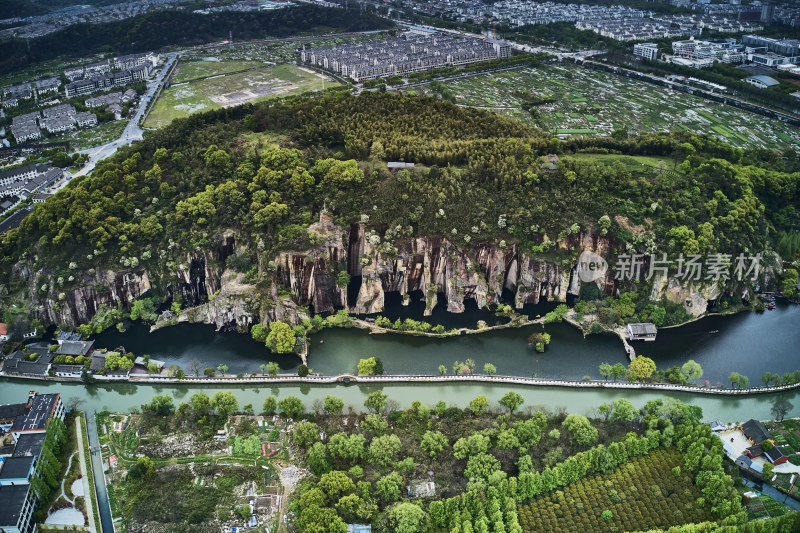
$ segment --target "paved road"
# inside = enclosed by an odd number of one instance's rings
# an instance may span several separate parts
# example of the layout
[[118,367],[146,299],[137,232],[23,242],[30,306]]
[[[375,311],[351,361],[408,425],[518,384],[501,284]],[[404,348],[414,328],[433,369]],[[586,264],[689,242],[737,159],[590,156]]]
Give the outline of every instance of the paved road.
[[178,54],[174,52],[166,54],[166,61],[157,78],[147,84],[147,93],[142,97],[136,112],[129,122],[119,138],[104,145],[83,150],[79,152],[88,155],[89,159],[83,168],[73,175],[80,176],[90,173],[99,161],[113,155],[121,147],[142,139],[143,130],[139,127],[139,122],[145,111],[150,100],[156,92],[176,58]]
[[80,417],[76,417],[76,431],[78,446],[78,452],[84,491],[84,500],[87,514],[89,521],[88,527],[92,533],[97,532],[97,526],[95,522],[94,511],[94,499],[90,491],[90,487],[88,477],[88,472],[85,457],[83,439],[83,430]]

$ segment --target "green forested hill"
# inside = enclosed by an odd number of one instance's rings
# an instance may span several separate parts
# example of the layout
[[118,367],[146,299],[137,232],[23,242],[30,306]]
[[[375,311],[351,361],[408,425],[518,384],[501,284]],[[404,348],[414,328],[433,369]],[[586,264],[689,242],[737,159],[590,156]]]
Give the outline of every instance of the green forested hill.
[[[438,100],[381,93],[329,95],[211,112],[178,121],[98,166],[91,176],[74,179],[66,189],[36,208],[20,227],[2,236],[1,260],[5,277],[22,255],[35,254],[37,266],[58,270],[73,262],[75,268],[147,266],[149,272],[166,272],[190,250],[210,249],[210,239],[225,229],[237,231],[239,243],[258,244],[266,257],[278,250],[304,250],[311,241],[306,229],[325,204],[342,226],[365,219],[380,232],[392,228],[388,240],[411,236],[447,236],[457,244],[509,240],[534,253],[556,253],[553,241],[567,239],[582,229],[595,228],[640,253],[759,252],[787,240],[791,256],[798,220],[800,173],[781,171],[783,161],[735,149],[711,139],[682,134],[646,136],[623,141],[607,139],[560,143],[540,131],[484,111],[460,108]],[[660,167],[637,167],[569,155],[575,149],[663,157]],[[412,171],[389,172],[384,161],[417,162]],[[286,148],[260,148],[258,144],[277,140]],[[560,154],[555,166],[545,155]]]

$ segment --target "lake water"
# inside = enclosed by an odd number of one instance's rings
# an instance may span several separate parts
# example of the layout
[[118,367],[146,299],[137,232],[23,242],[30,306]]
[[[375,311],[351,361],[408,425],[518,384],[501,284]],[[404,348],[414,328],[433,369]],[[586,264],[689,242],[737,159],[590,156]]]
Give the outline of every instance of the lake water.
[[[436,373],[439,364],[447,365],[451,373],[453,361],[473,358],[480,369],[485,361],[494,363],[499,373],[528,376],[578,378],[588,374],[597,377],[597,366],[602,362],[627,362],[619,340],[611,336],[584,336],[568,324],[553,324],[544,328],[553,338],[545,354],[537,354],[527,346],[527,337],[542,326],[500,330],[484,334],[435,339],[394,334],[374,335],[359,329],[328,329],[312,337],[309,360],[310,367],[327,375],[353,371],[360,357],[381,356],[388,373]],[[462,407],[477,395],[485,395],[494,402],[510,389],[522,394],[528,406],[563,407],[572,412],[589,413],[598,405],[623,396],[640,406],[650,399],[666,396],[660,392],[510,386],[499,384],[482,384],[310,385],[288,384],[284,386],[141,385],[124,383],[95,385],[44,383],[5,379],[0,388],[0,403],[20,402],[34,386],[39,392],[61,391],[67,403],[73,398],[81,399],[88,410],[127,410],[149,401],[153,394],[170,393],[180,403],[200,389],[210,394],[221,389],[234,391],[241,405],[252,403],[257,411],[266,395],[301,397],[307,405],[330,394],[344,398],[345,402],[360,409],[367,394],[380,388],[403,407],[416,399],[433,405],[440,400]],[[800,307],[781,303],[777,310],[724,317],[711,317],[674,329],[659,330],[657,342],[636,342],[636,352],[653,357],[662,369],[695,358],[712,382],[724,381],[732,370],[749,376],[754,385],[765,371],[780,373],[800,369]],[[147,355],[187,368],[189,361],[196,358],[206,366],[229,365],[229,372],[249,373],[268,360],[278,361],[284,371],[295,371],[299,364],[297,356],[276,356],[244,334],[215,332],[211,326],[184,324],[150,333],[138,323],[124,333],[108,332],[98,336],[97,346],[111,348],[123,345],[138,355]],[[776,398],[785,397],[795,405],[789,416],[800,416],[800,392],[742,397],[721,397],[686,394],[668,394],[704,408],[706,419],[718,418],[725,422],[772,418],[769,411]],[[492,320],[492,314],[475,310],[468,320]],[[720,330],[715,336],[709,330]]]
[[[311,337],[308,363],[313,370],[329,375],[355,371],[359,359],[371,356],[380,356],[388,373],[438,373],[438,366],[444,363],[452,373],[453,362],[471,358],[480,370],[486,361],[495,364],[498,374],[579,379],[586,375],[599,378],[598,367],[601,362],[627,363],[627,357],[618,338],[610,335],[592,335],[585,338],[576,328],[564,323],[514,329],[504,329],[486,333],[438,339],[397,334],[374,334],[358,329],[328,329]],[[759,313],[746,312],[727,317],[708,317],[681,327],[659,330],[656,342],[634,342],[637,354],[650,356],[662,370],[694,358],[703,368],[704,376],[711,384],[726,383],[731,371],[748,376],[752,385],[759,385],[761,375],[768,371],[780,374],[800,369],[800,305],[780,304],[776,310]],[[259,365],[268,361],[277,361],[284,372],[295,372],[301,362],[298,357],[271,354],[265,346],[242,334],[217,332],[211,326],[183,324],[149,333],[146,327],[136,323],[124,333],[109,331],[98,336],[96,346],[112,349],[121,345],[138,355],[148,354],[153,358],[177,364],[187,371],[189,360],[198,359],[205,368],[227,364],[231,373],[248,373],[259,370]],[[504,320],[488,312],[471,309],[463,317],[447,313],[448,327],[474,326],[480,318],[490,324]],[[528,346],[527,338],[534,331],[547,331],[553,339],[544,354],[538,354]],[[392,307],[398,310],[392,318],[408,316],[416,318],[421,311],[397,305]]]

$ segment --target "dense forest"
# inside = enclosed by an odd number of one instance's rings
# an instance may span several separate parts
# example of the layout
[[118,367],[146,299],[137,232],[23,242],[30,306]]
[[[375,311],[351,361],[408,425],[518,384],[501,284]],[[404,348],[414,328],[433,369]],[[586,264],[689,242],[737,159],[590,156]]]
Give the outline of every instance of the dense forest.
[[[18,297],[30,281],[16,276],[14,265],[24,258],[39,277],[37,297],[56,299],[88,280],[99,269],[145,268],[160,290],[167,291],[170,277],[189,252],[214,251],[216,238],[228,229],[236,233],[240,254],[227,266],[248,274],[249,281],[268,280],[272,273],[267,266],[279,250],[304,251],[319,241],[308,229],[325,207],[342,228],[362,221],[383,240],[381,251],[391,256],[400,242],[413,236],[446,237],[463,249],[478,243],[516,243],[524,253],[570,265],[575,261],[578,232],[589,229],[606,236],[628,253],[708,254],[716,251],[730,254],[767,252],[778,245],[787,260],[796,254],[800,173],[777,154],[762,150],[743,151],[710,138],[684,133],[649,135],[628,139],[581,139],[561,143],[544,132],[485,111],[461,108],[436,99],[367,92],[357,97],[340,92],[210,112],[177,121],[100,164],[91,175],[74,179],[61,193],[36,206],[32,214],[0,240],[1,281]],[[663,157],[659,167],[631,167],[568,154],[600,152]],[[384,161],[416,162],[412,170],[389,172]],[[280,147],[258,145],[265,139],[279,139]]]
[[121,54],[160,49],[167,46],[193,46],[228,38],[231,31],[235,40],[244,40],[286,37],[304,33],[315,33],[361,31],[390,28],[391,23],[370,13],[361,14],[351,10],[327,8],[310,5],[263,12],[222,12],[205,15],[184,11],[158,11],[118,21],[101,24],[76,24],[54,33],[30,40],[16,39],[3,44],[4,53],[0,57],[0,76],[38,62],[58,58],[77,58],[98,53],[110,53]]

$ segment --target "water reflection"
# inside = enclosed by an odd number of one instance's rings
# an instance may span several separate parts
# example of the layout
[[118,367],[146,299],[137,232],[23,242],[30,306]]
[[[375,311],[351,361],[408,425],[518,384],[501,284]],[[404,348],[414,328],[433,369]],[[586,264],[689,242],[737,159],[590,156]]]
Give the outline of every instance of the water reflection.
[[[450,406],[465,407],[478,395],[485,395],[495,406],[505,392],[512,390],[522,395],[526,406],[547,406],[552,412],[560,409],[575,413],[590,413],[599,405],[624,396],[640,408],[649,400],[668,396],[702,407],[705,420],[719,419],[724,423],[750,419],[771,419],[770,408],[778,398],[785,398],[795,406],[787,416],[793,417],[800,416],[800,390],[778,394],[758,395],[742,398],[693,395],[686,393],[663,394],[656,391],[592,389],[577,389],[479,384],[447,384],[347,385],[316,385],[305,388],[288,384],[279,388],[273,387],[192,385],[185,384],[159,388],[162,394],[189,396],[200,391],[210,395],[222,389],[235,392],[240,405],[251,403],[258,411],[267,395],[272,395],[281,398],[291,395],[300,396],[309,410],[314,400],[321,399],[330,394],[342,398],[346,405],[362,411],[364,399],[370,393],[380,389],[403,408],[417,400],[432,406],[442,399]],[[86,409],[126,411],[150,401],[156,392],[155,387],[144,384],[132,387],[123,383],[110,386],[86,385],[73,383],[40,382],[34,385],[39,393],[60,392],[67,406],[76,399],[92,398],[86,402]],[[3,379],[0,382],[0,404],[19,402],[32,387],[32,381]]]
[[[545,353],[539,354],[527,346],[527,336],[543,327],[536,326],[440,339],[394,334],[371,334],[359,329],[329,329],[311,337],[308,365],[327,376],[354,371],[360,358],[380,356],[387,372],[395,374],[414,373],[437,374],[439,365],[444,365],[450,374],[454,362],[472,358],[480,370],[487,361],[494,364],[499,374],[580,379],[586,375],[598,378],[599,363],[628,363],[618,338],[610,335],[592,335],[586,338],[572,326],[562,323],[544,327],[553,340]],[[634,343],[637,353],[652,357],[661,369],[681,365],[691,358],[700,363],[704,371],[703,379],[713,385],[726,384],[729,374],[734,371],[749,377],[751,385],[758,385],[763,372],[787,373],[800,369],[797,347],[800,343],[800,306],[783,304],[775,310],[762,313],[746,313],[725,317],[711,317],[677,328],[660,330],[656,341]],[[146,354],[189,371],[189,362],[195,359],[204,367],[214,368],[224,362],[234,374],[261,373],[259,366],[269,361],[279,362],[282,372],[296,372],[300,362],[297,356],[270,354],[264,345],[243,334],[215,332],[212,326],[183,324],[149,333],[142,324],[133,324],[125,333],[107,332],[98,336],[95,346],[111,348],[121,345],[138,355]],[[442,314],[449,320],[447,327],[475,325],[478,321],[496,318],[491,312],[472,308],[464,315]],[[395,305],[397,317],[422,318],[418,302],[407,307]],[[529,313],[541,314],[554,304],[542,304]]]

